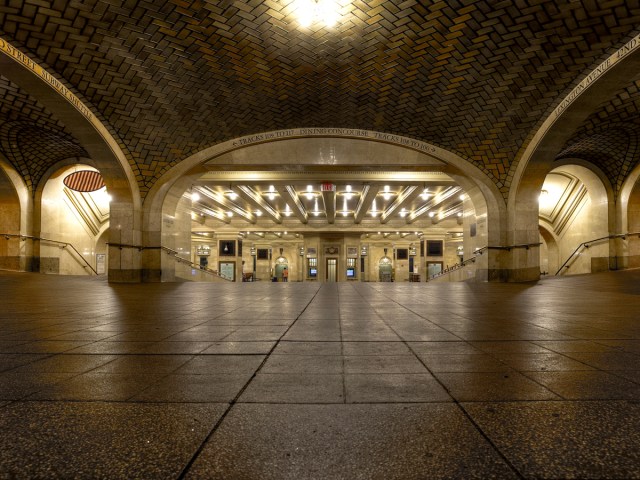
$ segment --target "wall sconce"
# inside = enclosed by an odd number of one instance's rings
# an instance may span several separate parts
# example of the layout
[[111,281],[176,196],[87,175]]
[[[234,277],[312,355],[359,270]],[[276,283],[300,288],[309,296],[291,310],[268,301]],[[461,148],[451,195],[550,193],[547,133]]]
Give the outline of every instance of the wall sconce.
[[299,250],[299,254],[300,256],[304,256],[305,252],[304,247],[300,247]]

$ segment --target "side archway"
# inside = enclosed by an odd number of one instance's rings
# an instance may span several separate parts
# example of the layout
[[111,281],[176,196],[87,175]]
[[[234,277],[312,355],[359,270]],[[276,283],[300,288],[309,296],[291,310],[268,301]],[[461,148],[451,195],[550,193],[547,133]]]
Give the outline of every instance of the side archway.
[[[93,115],[91,107],[87,105],[68,89],[64,83],[4,39],[0,38],[0,64],[3,76],[27,92],[53,113],[77,139],[102,175],[113,200],[110,206],[110,214],[112,226],[109,243],[123,245],[139,245],[141,238],[140,232],[141,220],[141,197],[134,173],[122,150],[107,128]],[[138,249],[113,247],[109,251],[109,280],[116,282],[130,282],[140,281],[140,255]]]
[[[603,102],[608,100],[619,90],[625,87],[638,78],[640,70],[640,36],[636,36],[620,49],[600,64],[594,67],[575,88],[562,99],[535,133],[517,163],[514,163],[512,187],[508,197],[508,216],[507,235],[510,243],[533,243],[539,240],[538,221],[538,197],[547,173],[552,170],[554,160],[573,133],[592,112]],[[536,280],[539,275],[539,254],[511,262],[514,269],[519,271],[521,279]]]

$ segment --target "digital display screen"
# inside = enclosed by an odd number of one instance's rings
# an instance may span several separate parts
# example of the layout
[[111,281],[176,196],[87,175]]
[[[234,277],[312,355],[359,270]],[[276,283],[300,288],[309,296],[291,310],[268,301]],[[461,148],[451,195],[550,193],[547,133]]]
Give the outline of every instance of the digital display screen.
[[355,278],[355,268],[348,268],[346,272],[347,279],[348,278]]
[[317,275],[317,268],[313,268],[313,267],[309,269],[309,277],[316,277]]

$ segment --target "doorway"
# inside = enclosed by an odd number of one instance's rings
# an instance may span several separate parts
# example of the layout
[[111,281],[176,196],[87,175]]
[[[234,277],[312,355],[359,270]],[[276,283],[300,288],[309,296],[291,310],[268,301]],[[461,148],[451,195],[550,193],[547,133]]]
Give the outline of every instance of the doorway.
[[328,283],[332,283],[337,281],[337,258],[327,258],[327,266],[326,273],[327,271],[326,279]]

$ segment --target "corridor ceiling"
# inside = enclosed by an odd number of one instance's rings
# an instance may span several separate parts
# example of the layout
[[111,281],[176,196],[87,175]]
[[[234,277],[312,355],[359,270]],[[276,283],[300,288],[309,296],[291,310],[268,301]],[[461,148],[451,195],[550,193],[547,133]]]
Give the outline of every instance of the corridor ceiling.
[[[640,12],[639,0],[474,0],[422,1],[340,0],[340,20],[333,28],[317,24],[304,28],[296,15],[295,0],[242,1],[176,0],[5,0],[0,3],[1,36],[43,66],[86,103],[114,136],[127,158],[144,196],[164,172],[195,153],[224,141],[261,132],[304,127],[361,129],[400,135],[431,143],[458,155],[480,168],[505,195],[512,183],[514,166],[535,131],[569,91],[603,60],[639,32]],[[29,188],[35,189],[49,167],[64,159],[87,156],[85,147],[58,118],[29,92],[10,81],[0,73],[0,153],[23,177]],[[640,92],[636,81],[596,109],[558,156],[578,158],[597,164],[617,189],[637,160]]]

